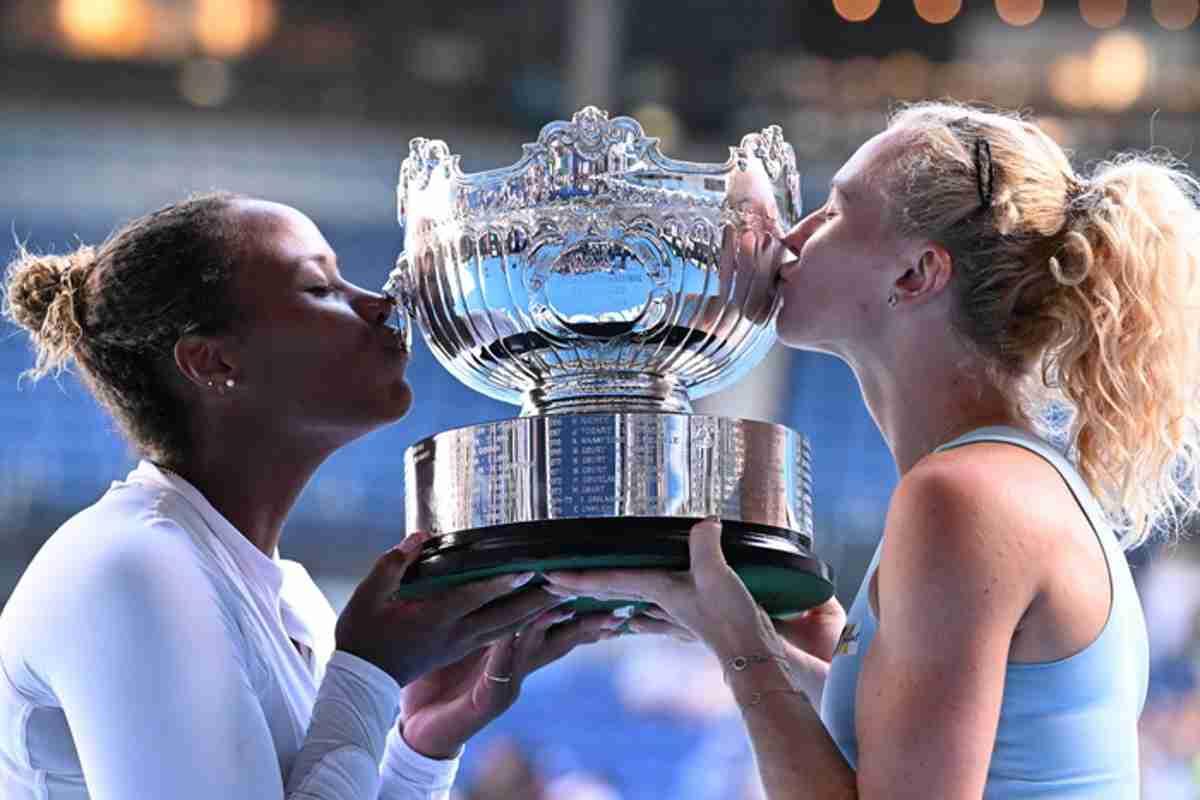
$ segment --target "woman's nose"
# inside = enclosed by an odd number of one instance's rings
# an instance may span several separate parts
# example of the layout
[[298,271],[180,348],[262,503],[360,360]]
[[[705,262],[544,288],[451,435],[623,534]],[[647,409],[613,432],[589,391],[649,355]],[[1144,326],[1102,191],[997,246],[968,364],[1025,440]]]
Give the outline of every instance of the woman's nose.
[[785,246],[798,256],[808,236],[805,227],[805,220],[802,220],[784,235],[782,240]]
[[364,319],[378,325],[386,324],[394,310],[396,301],[388,295],[359,289],[359,294],[355,305],[358,312]]
[[782,240],[785,245],[798,256],[800,251],[816,226],[814,222],[818,217],[818,211],[814,211],[802,219],[790,230],[784,236]]

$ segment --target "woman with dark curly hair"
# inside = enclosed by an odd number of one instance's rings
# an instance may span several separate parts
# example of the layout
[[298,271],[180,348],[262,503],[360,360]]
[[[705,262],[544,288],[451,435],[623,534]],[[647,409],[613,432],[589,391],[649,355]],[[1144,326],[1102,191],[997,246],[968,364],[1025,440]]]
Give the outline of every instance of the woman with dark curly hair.
[[[836,354],[851,366],[902,476],[888,511],[882,540],[848,616],[835,601],[774,629],[721,555],[719,520],[693,529],[691,572],[552,575],[559,592],[640,598],[658,605],[635,629],[695,635],[719,655],[746,722],[769,798],[1132,799],[1139,795],[1137,723],[1147,688],[1148,656],[1145,621],[1123,551],[1197,506],[1200,446],[1200,184],[1174,163],[1126,156],[1079,175],[1058,146],[1035,125],[1018,117],[931,102],[902,109],[837,172],[828,201],[785,237],[797,259],[781,271],[779,333],[786,345]],[[1063,434],[1066,453],[1051,445],[1049,433]]]
[[569,622],[558,597],[520,585],[532,575],[508,576],[464,586],[426,601],[397,601],[391,596],[425,537],[417,532],[378,560],[338,619],[303,567],[278,556],[278,542],[290,509],[319,464],[339,447],[404,415],[413,399],[405,378],[406,338],[390,325],[391,299],[353,286],[340,276],[335,255],[311,220],[287,206],[226,194],[191,198],[133,221],[100,245],[57,257],[21,253],[8,270],[5,313],[29,332],[36,352],[36,378],[73,364],[143,458],[135,470],[53,534],[26,570],[0,616],[0,795],[6,798],[246,798],[445,798],[464,742],[514,701],[523,676],[581,643],[604,637],[604,614]]

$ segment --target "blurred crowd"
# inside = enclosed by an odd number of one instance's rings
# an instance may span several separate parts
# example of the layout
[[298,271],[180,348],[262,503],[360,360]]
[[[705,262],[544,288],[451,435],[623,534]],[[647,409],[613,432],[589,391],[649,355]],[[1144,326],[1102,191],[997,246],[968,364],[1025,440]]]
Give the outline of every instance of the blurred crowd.
[[1200,796],[1200,632],[1200,562],[1192,542],[1190,550],[1181,547],[1145,566],[1139,581],[1150,634],[1151,658],[1150,690],[1141,722],[1143,796],[1150,800],[1194,800]]

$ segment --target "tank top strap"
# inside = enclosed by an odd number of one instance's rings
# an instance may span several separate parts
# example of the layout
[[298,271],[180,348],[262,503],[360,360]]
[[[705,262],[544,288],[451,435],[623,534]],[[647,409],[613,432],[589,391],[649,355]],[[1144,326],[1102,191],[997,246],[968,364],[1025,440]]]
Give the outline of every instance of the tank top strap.
[[[1009,426],[990,426],[971,431],[938,447],[934,452],[941,452],[977,442],[997,442],[1010,444],[1021,447],[1038,455],[1056,469],[1093,529],[1105,545],[1106,552],[1109,544],[1117,544],[1116,536],[1108,517],[1075,466],[1065,454],[1048,442],[1024,430]],[[1104,531],[1109,531],[1108,537],[1100,534]]]

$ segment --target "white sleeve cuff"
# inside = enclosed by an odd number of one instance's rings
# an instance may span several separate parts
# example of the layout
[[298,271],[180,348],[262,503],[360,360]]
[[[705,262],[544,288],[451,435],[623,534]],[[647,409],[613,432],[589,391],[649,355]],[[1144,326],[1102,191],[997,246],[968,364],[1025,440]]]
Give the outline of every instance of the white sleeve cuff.
[[459,766],[462,750],[453,758],[445,760],[434,759],[423,755],[412,749],[404,739],[399,726],[395,724],[388,733],[385,753],[381,771],[382,782],[380,798],[418,798],[436,800],[447,797],[455,779]]

